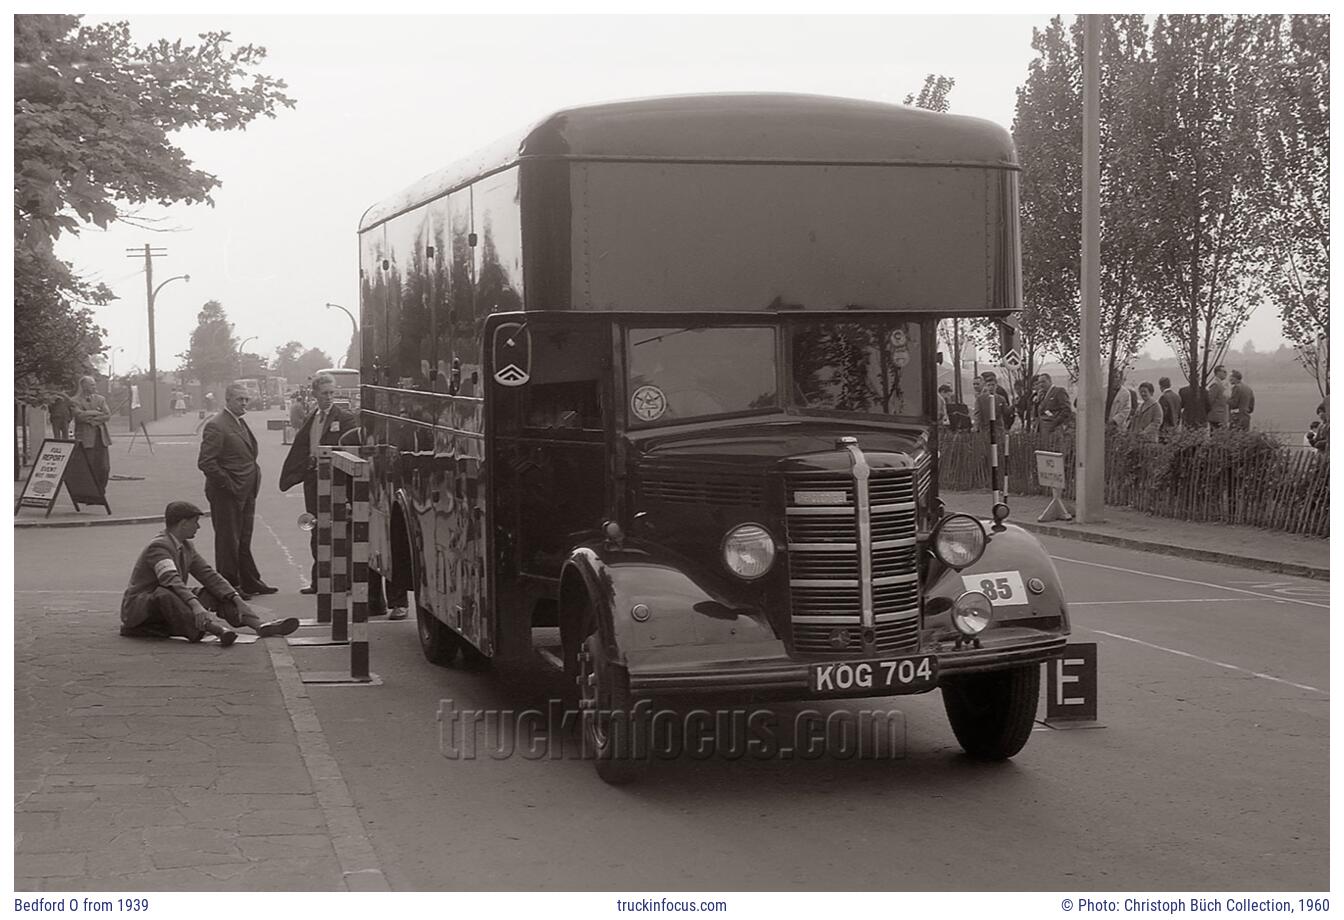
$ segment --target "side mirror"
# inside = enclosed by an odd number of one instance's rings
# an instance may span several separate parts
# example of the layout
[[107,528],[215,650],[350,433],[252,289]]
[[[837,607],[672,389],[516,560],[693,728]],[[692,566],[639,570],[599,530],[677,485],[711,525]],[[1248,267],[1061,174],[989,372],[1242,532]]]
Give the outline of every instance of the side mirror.
[[507,387],[516,387],[524,385],[530,380],[530,368],[532,356],[531,338],[526,323],[504,323],[496,327],[493,338],[492,356],[493,378],[497,384]]

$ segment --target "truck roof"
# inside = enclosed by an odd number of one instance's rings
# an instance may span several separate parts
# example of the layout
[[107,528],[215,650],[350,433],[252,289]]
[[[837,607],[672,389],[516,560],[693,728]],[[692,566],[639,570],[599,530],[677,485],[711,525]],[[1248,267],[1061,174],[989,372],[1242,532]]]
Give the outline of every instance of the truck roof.
[[647,98],[581,106],[555,111],[523,131],[508,136],[429,175],[368,209],[359,222],[360,231],[524,159],[619,160],[900,165],[954,165],[1015,170],[1019,167],[1011,137],[1005,128],[989,120],[934,112],[888,103],[815,95],[736,93]]

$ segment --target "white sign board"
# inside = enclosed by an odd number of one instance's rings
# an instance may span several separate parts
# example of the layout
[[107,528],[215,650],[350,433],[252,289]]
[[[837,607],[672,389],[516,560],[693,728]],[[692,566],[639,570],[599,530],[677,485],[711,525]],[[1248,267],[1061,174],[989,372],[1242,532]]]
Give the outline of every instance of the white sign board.
[[48,508],[54,500],[63,478],[66,467],[74,450],[76,442],[46,440],[43,444],[24,489],[20,503],[20,507],[31,507]]
[[1021,357],[1016,350],[1009,350],[1003,359],[1004,367],[1014,372],[1020,369],[1022,365]]
[[1064,454],[1057,452],[1035,451],[1039,484],[1043,487],[1065,488],[1065,473]]
[[140,399],[138,385],[131,385],[130,408],[133,409],[137,409],[141,408],[141,404]]

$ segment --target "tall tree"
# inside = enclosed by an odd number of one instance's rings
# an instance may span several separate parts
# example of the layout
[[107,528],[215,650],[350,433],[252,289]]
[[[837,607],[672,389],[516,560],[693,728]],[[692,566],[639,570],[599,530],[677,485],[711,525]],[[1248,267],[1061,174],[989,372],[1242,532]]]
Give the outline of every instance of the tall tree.
[[291,340],[284,345],[277,348],[273,362],[275,374],[288,380],[297,376],[296,371],[296,364],[304,349],[301,343],[295,340]]
[[1144,152],[1135,162],[1131,191],[1146,220],[1152,246],[1152,270],[1143,275],[1154,307],[1154,321],[1191,382],[1203,387],[1231,341],[1262,299],[1267,265],[1266,220],[1263,189],[1264,166],[1258,137],[1264,45],[1256,40],[1260,26],[1255,17],[1211,15],[1158,16],[1153,28],[1150,77],[1139,90],[1145,102],[1133,136]]
[[191,334],[189,350],[181,355],[183,372],[196,379],[208,389],[235,379],[238,375],[239,358],[237,352],[238,342],[233,333],[233,325],[229,323],[221,303],[213,300],[206,302],[198,315],[198,324]]
[[1329,342],[1329,18],[1322,15],[1264,16],[1260,32],[1260,57],[1264,62],[1265,96],[1261,105],[1261,148],[1265,161],[1264,208],[1270,223],[1268,290],[1278,308],[1285,338],[1296,347],[1300,361],[1314,378],[1322,395],[1329,393],[1328,373],[1322,352]]
[[[1076,379],[1080,352],[1082,96],[1083,26],[1078,17],[1067,34],[1062,18],[1056,16],[1045,30],[1035,30],[1032,44],[1038,56],[1030,63],[1026,82],[1019,89],[1013,133],[1021,164],[1021,208],[1023,247],[1024,326],[1041,348],[1057,355]],[[1142,16],[1111,16],[1102,19],[1100,57],[1101,189],[1101,347],[1109,386],[1106,403],[1108,414],[1120,377],[1152,332],[1148,319],[1151,304],[1143,279],[1149,263],[1147,216],[1132,205],[1131,186],[1144,152],[1134,139],[1135,123],[1146,102],[1134,92],[1147,78],[1147,34]]]
[[[83,307],[112,300],[110,289],[83,281],[72,266],[54,256],[54,241],[63,233],[77,234],[82,224],[106,225],[127,216],[123,205],[211,202],[210,192],[221,183],[216,176],[195,168],[168,136],[183,128],[203,126],[210,130],[242,129],[258,116],[274,117],[278,106],[293,106],[283,83],[255,71],[267,52],[251,45],[231,49],[228,32],[202,33],[199,46],[163,40],[142,47],[132,44],[126,22],[81,26],[79,16],[43,14],[15,16],[14,216],[16,315],[35,319],[34,328],[72,329],[93,352],[101,350],[100,332]],[[52,347],[53,338],[36,336],[15,342],[32,353],[24,356],[25,373],[50,372],[60,376],[68,357]],[[24,383],[16,361],[16,384]]]
[[291,383],[302,383],[319,371],[333,366],[332,359],[324,352],[317,348],[310,348],[301,354],[296,362],[295,367],[296,378],[290,380]]

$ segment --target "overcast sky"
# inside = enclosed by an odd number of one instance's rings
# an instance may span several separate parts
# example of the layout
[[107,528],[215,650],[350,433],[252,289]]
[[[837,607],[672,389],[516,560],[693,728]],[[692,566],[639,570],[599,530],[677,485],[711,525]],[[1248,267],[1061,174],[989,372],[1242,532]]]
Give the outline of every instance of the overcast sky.
[[[174,138],[196,165],[222,179],[214,205],[143,210],[172,232],[152,232],[118,223],[106,232],[91,227],[58,248],[79,269],[108,284],[121,299],[97,311],[120,371],[149,364],[143,260],[127,259],[126,249],[150,244],[167,249],[167,258],[155,259],[155,282],[186,273],[192,280],[166,285],[155,301],[159,368],[175,369],[203,302],[221,300],[240,340],[256,336],[246,349],[269,355],[291,338],[340,358],[350,338],[350,320],[323,303],[336,302],[358,313],[356,225],[365,208],[438,168],[561,107],[628,97],[717,91],[790,91],[900,102],[931,72],[953,76],[952,111],[1012,125],[1016,88],[1026,78],[1032,28],[1045,26],[1048,16],[613,16],[184,16],[130,16],[133,38],[140,44],[162,37],[192,41],[199,32],[227,29],[237,43],[263,44],[270,53],[261,70],[285,81],[298,106],[240,132],[183,131]],[[1261,349],[1278,346],[1278,322],[1266,306],[1237,341],[1251,337]]]

